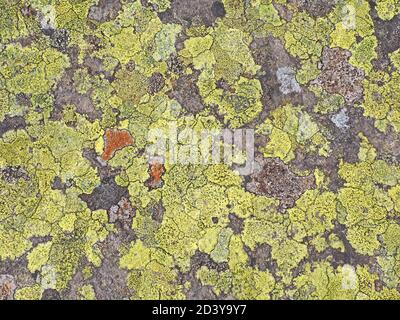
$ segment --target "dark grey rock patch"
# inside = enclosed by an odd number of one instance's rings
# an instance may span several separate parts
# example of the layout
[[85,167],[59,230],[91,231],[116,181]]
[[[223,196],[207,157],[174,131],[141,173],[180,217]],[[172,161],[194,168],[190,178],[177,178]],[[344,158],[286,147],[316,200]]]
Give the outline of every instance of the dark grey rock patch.
[[120,200],[124,197],[128,197],[128,192],[127,188],[122,187],[118,185],[113,178],[103,180],[100,185],[94,189],[91,194],[84,194],[80,195],[81,200],[82,200],[86,203],[90,210],[94,211],[99,209],[110,210],[113,206],[118,204]]
[[26,123],[24,118],[20,116],[11,116],[13,117],[6,116],[4,120],[0,123],[0,139],[6,132],[14,130],[23,129],[26,127]]

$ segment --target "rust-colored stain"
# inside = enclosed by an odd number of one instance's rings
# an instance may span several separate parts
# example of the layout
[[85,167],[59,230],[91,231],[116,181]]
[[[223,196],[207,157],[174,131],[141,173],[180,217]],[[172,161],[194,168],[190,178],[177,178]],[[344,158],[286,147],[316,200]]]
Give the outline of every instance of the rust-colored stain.
[[5,300],[9,298],[11,296],[12,292],[12,284],[10,283],[4,283],[0,288],[0,300]]
[[163,164],[157,161],[153,161],[150,165],[149,171],[150,177],[146,182],[147,186],[151,188],[157,188],[161,186],[163,181],[162,180],[162,176],[165,172],[165,168]]
[[105,146],[104,151],[102,155],[103,160],[109,161],[114,155],[116,151],[128,146],[133,145],[134,140],[130,133],[126,130],[111,129],[107,129],[105,135]]

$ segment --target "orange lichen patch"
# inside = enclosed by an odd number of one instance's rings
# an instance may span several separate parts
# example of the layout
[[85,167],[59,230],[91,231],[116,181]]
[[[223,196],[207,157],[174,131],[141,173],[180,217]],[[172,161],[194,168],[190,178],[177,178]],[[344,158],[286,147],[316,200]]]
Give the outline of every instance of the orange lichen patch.
[[165,168],[163,164],[157,161],[153,161],[150,165],[149,170],[150,178],[146,181],[146,185],[150,188],[156,188],[161,186],[163,182],[162,180],[162,176],[165,172]]
[[103,160],[110,160],[114,155],[116,151],[121,149],[125,147],[133,145],[134,141],[133,137],[131,135],[128,131],[124,130],[112,129],[107,129],[104,138],[105,142],[105,146],[104,151],[102,155]]

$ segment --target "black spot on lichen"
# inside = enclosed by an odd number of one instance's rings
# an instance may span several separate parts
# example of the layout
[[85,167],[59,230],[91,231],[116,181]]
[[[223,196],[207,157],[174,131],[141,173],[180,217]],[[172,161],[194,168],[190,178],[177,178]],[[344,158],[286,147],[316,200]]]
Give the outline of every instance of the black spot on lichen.
[[165,209],[161,201],[151,205],[149,209],[151,213],[151,216],[153,220],[159,223],[162,223],[164,214],[165,213]]
[[48,242],[52,240],[52,236],[48,235],[46,236],[34,236],[29,239],[32,243],[33,248],[39,244],[40,244]]
[[18,93],[16,96],[16,101],[19,105],[27,107],[31,107],[32,105],[31,99],[30,96],[24,93]]
[[60,177],[56,176],[52,184],[52,189],[61,191],[65,194],[66,190],[74,186],[75,185],[73,180],[72,179],[68,179],[65,183],[63,182],[62,181]]
[[19,179],[29,180],[30,178],[27,171],[22,167],[21,166],[17,166],[15,167],[7,167],[0,170],[3,180],[7,182],[8,183],[16,183]]
[[61,296],[59,292],[57,290],[53,289],[46,289],[45,291],[44,289],[41,300],[61,300]]
[[178,74],[182,74],[184,70],[184,66],[179,57],[175,54],[171,54],[171,55],[167,61],[168,69],[170,72]]
[[165,84],[165,82],[164,78],[162,74],[158,72],[156,72],[150,77],[149,82],[148,90],[150,94],[154,94],[160,91],[161,91]]
[[0,123],[0,139],[6,132],[14,130],[22,129],[26,127],[26,123],[24,118],[21,116],[11,116],[13,117],[6,116],[4,120]]
[[220,1],[215,1],[212,5],[211,10],[214,16],[217,17],[224,17],[226,13],[224,6],[224,4]]
[[51,42],[52,47],[53,47],[62,52],[65,53],[67,50],[68,45],[70,40],[69,35],[69,31],[64,29],[56,29],[54,30],[49,30]]
[[117,205],[120,200],[124,197],[128,197],[128,190],[125,188],[120,186],[115,182],[114,178],[110,178],[103,180],[99,186],[95,188],[91,194],[83,194],[79,196],[87,204],[88,208],[92,211],[102,209],[107,210],[111,209],[112,206]]

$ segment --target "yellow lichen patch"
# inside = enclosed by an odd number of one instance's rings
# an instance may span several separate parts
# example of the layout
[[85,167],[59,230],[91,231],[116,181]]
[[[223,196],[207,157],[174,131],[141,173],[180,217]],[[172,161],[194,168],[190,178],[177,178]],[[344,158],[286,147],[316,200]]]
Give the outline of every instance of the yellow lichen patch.
[[32,273],[40,270],[42,266],[46,264],[49,258],[49,255],[51,247],[51,242],[47,242],[47,243],[40,244],[35,247],[28,255],[28,267],[31,273],[32,271]]
[[302,111],[301,108],[288,105],[275,110],[272,114],[271,117],[258,127],[257,132],[264,134],[269,134],[269,140],[266,145],[261,150],[265,157],[275,158],[277,157],[285,162],[289,162],[295,158],[295,151],[297,147],[306,148],[311,152],[317,152],[322,155],[326,156],[329,151],[329,143],[322,133],[319,132],[319,127],[313,120],[308,113]]

